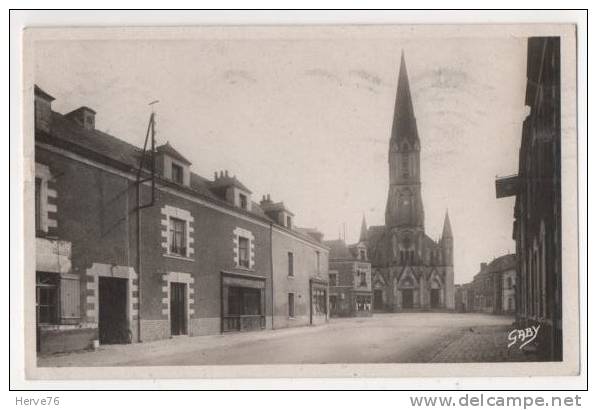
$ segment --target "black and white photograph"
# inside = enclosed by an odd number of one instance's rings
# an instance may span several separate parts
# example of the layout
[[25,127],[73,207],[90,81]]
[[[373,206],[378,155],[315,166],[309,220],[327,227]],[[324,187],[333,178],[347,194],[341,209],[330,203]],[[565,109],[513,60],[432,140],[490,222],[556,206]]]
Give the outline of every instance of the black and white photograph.
[[498,25],[245,26],[110,28],[27,28],[24,33],[23,115],[26,165],[25,194],[25,349],[29,375],[35,379],[144,376],[144,367],[156,374],[238,376],[278,376],[297,375],[474,376],[533,375],[573,375],[579,372],[579,294],[577,196],[576,31],[572,24]]

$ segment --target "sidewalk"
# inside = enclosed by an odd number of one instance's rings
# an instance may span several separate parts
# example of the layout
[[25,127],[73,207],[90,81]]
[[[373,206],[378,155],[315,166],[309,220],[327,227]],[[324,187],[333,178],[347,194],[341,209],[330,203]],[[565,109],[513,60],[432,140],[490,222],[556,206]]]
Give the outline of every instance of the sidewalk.
[[308,326],[270,330],[255,332],[237,333],[197,336],[176,336],[172,338],[140,343],[124,344],[101,345],[97,350],[85,350],[65,353],[38,355],[38,367],[89,367],[117,366],[123,363],[137,361],[147,357],[166,355],[174,353],[179,354],[189,354],[196,353],[198,349],[205,351],[212,349],[229,349],[244,346],[248,344],[269,341],[298,334],[313,333],[322,331],[335,324],[329,324],[321,326]]
[[461,335],[450,343],[432,358],[431,362],[463,363],[472,362],[526,362],[538,360],[535,355],[524,352],[516,346],[508,348],[507,334],[511,330],[511,326],[476,326],[462,331]]

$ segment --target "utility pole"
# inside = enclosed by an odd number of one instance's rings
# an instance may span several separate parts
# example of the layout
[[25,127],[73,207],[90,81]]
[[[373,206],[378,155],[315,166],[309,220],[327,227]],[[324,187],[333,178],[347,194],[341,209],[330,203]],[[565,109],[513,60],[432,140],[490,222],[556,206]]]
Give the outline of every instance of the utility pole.
[[[142,288],[141,241],[141,210],[153,206],[155,202],[155,114],[153,106],[160,101],[156,100],[149,104],[152,108],[148,124],[145,140],[136,178],[136,194],[137,198],[136,215],[137,234],[136,237],[136,249],[137,291],[138,306],[137,313],[137,342],[142,342],[141,326],[142,310]],[[141,198],[142,190],[141,185],[151,180],[151,200],[143,204]],[[144,168],[149,139],[151,137],[151,146],[149,156],[150,160],[149,169],[149,176]]]

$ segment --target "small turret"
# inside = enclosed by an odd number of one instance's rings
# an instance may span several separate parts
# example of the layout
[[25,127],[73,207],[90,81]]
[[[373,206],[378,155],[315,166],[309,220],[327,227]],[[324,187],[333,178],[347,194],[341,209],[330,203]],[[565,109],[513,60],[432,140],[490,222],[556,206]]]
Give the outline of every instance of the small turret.
[[359,241],[359,243],[366,242],[367,240],[367,226],[366,221],[364,213],[363,215],[361,227]]
[[448,211],[446,210],[444,222],[442,235],[442,239],[449,238],[453,238],[452,233],[452,232]]
[[440,241],[442,249],[442,257],[443,261],[446,266],[453,266],[453,237],[448,211],[446,210],[443,229],[442,236]]

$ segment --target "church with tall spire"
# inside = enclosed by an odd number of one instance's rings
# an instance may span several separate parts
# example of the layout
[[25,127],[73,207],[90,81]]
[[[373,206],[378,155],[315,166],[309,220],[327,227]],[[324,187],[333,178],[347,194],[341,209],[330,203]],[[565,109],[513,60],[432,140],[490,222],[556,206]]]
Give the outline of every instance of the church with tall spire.
[[441,237],[434,241],[425,233],[423,204],[421,190],[422,183],[420,157],[421,142],[419,136],[409,82],[404,53],[402,52],[388,155],[389,175],[388,195],[385,213],[385,225],[367,227],[364,218],[359,241],[360,246],[366,246],[368,258],[372,265],[373,308],[377,311],[400,311],[412,309],[454,309],[453,235],[447,210]]

